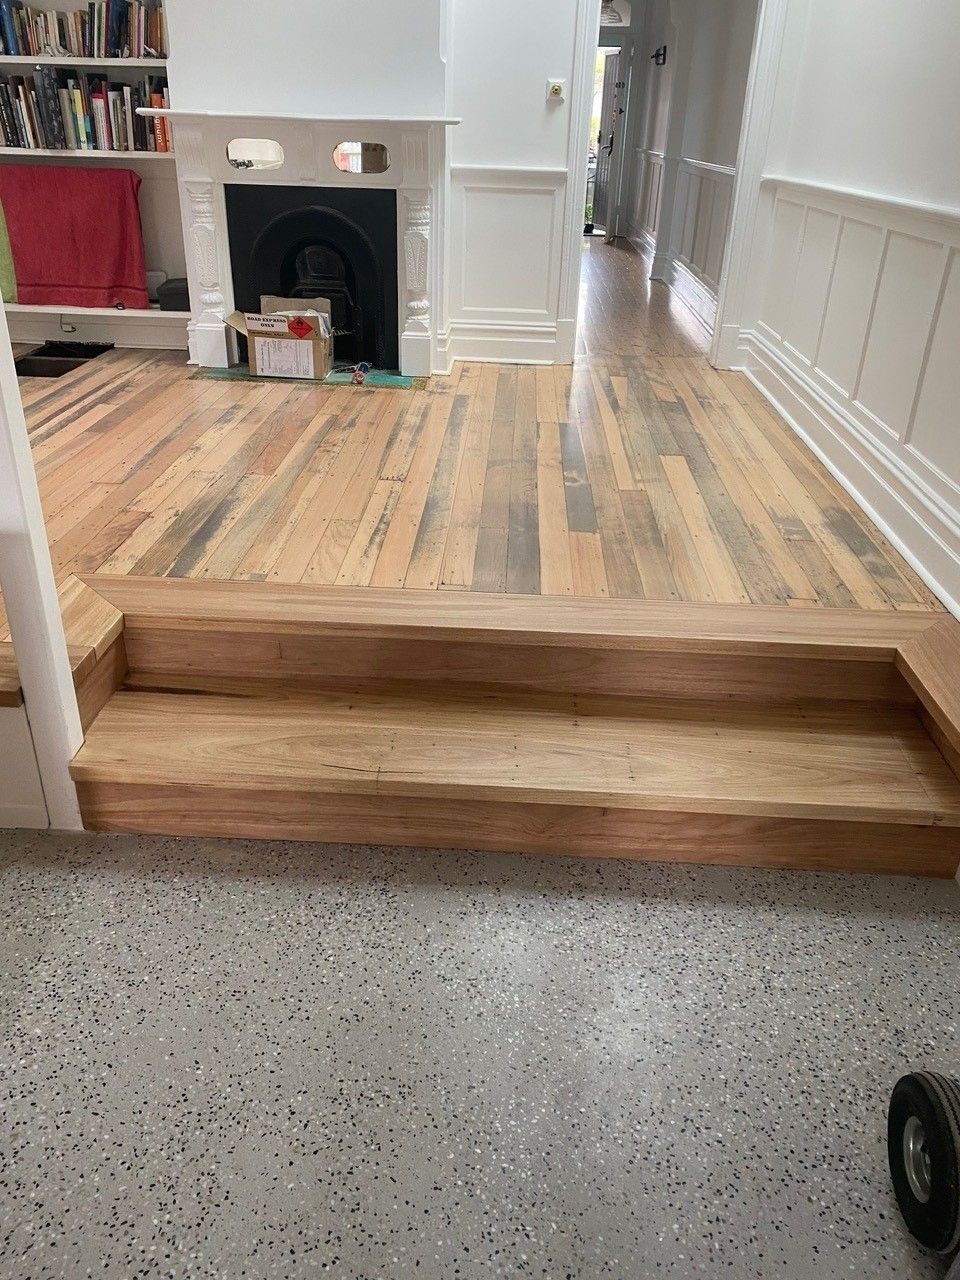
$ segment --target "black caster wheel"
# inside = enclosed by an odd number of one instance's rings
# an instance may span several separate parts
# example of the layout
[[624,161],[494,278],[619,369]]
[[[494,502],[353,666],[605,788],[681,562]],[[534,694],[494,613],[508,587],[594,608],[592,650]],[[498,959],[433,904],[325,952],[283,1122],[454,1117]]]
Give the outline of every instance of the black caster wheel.
[[942,1254],[949,1254],[960,1248],[960,1082],[941,1075],[922,1071],[903,1076],[893,1089],[888,1112],[888,1155],[892,1181],[900,1210],[909,1230],[921,1244]]

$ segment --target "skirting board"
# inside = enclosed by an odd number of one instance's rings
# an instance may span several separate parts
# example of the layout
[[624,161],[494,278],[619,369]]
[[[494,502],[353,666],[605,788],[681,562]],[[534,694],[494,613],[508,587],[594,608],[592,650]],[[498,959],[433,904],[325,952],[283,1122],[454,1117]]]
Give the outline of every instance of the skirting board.
[[[709,334],[713,335],[717,310],[717,297],[707,286],[682,263],[672,258],[666,266],[664,283],[679,297]],[[631,246],[649,263],[655,255],[655,240],[646,232],[632,227],[627,239]]]
[[881,455],[865,437],[841,405],[825,396],[808,377],[755,331],[741,331],[738,365],[863,509],[954,616],[960,618],[960,534],[924,496],[916,478]]
[[454,361],[530,364],[550,364],[571,362],[573,342],[565,330],[575,328],[573,321],[542,324],[505,323],[499,324],[456,320],[451,322],[449,328],[438,342],[438,362],[441,372],[448,372]]
[[717,308],[717,296],[682,263],[674,259],[670,265],[670,287],[692,312],[711,336],[714,330]]
[[0,829],[16,829],[46,830],[49,826],[48,818],[46,810],[26,805],[2,805],[0,809]]
[[642,257],[651,258],[655,252],[656,244],[655,238],[646,231],[632,226],[627,234],[627,240]]

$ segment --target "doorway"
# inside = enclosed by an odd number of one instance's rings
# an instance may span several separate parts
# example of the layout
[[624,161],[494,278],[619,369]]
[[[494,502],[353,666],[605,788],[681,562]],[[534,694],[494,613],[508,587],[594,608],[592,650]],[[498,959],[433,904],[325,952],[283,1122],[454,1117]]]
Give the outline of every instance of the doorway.
[[616,217],[622,162],[627,100],[626,61],[621,48],[600,46],[597,50],[594,71],[594,92],[587,159],[587,186],[584,234],[600,236],[609,242],[616,234]]

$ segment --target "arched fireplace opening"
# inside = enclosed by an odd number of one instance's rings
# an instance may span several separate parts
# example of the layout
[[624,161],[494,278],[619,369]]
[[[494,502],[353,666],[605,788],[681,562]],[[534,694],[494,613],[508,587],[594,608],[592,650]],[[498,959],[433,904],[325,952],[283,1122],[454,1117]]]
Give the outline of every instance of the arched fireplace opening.
[[305,299],[322,297],[330,299],[334,334],[334,360],[345,363],[367,362],[380,369],[399,368],[398,330],[396,194],[393,190],[278,187],[258,185],[226,185],[226,204],[236,308],[246,311],[258,311],[262,294]]

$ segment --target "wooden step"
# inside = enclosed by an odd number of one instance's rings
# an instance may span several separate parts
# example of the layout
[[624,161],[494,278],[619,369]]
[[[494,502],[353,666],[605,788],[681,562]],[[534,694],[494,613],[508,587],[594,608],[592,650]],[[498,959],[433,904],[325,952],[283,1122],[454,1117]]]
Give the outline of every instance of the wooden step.
[[912,710],[861,704],[812,709],[783,704],[484,695],[447,686],[316,693],[308,696],[238,698],[192,693],[119,692],[107,702],[72,767],[88,828],[181,834],[234,835],[510,850],[953,875],[960,860],[960,786]]
[[925,613],[881,614],[746,605],[732,606],[468,594],[460,592],[314,587],[101,577],[84,579],[123,613],[131,684],[156,687],[155,676],[174,676],[182,684],[219,678],[356,684],[407,680],[496,686],[502,689],[570,694],[806,701],[810,698],[912,704],[916,696],[894,664],[899,647],[943,616]]

